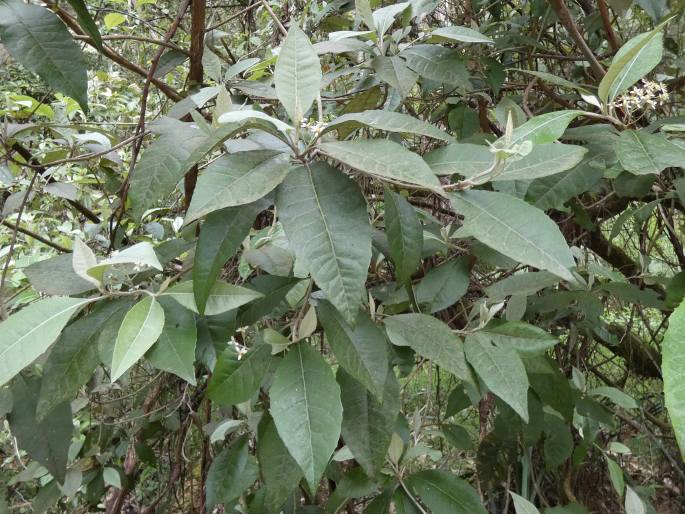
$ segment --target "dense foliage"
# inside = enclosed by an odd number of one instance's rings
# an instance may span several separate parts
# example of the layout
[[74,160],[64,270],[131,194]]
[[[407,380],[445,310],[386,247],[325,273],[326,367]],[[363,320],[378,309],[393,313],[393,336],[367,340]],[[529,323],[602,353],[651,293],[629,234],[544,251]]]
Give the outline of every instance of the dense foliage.
[[204,0],[0,0],[0,414],[3,418],[0,512],[142,512],[544,514],[685,512],[685,179],[683,9],[676,0],[428,0],[238,1]]

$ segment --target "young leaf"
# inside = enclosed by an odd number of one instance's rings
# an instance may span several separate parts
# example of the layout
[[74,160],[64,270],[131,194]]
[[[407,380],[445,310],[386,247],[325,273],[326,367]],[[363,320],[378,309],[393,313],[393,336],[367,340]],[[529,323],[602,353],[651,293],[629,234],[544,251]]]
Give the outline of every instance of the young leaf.
[[321,151],[328,156],[350,167],[379,178],[425,188],[436,191],[440,191],[440,183],[432,171],[421,157],[398,144],[388,140],[379,139],[360,140],[323,143],[319,145]]
[[281,222],[299,261],[309,271],[317,285],[323,290],[327,298],[343,315],[348,322],[353,322],[361,301],[371,256],[371,229],[368,218],[365,200],[357,184],[340,172],[322,163],[293,169],[278,189],[276,203]]
[[464,223],[457,233],[457,237],[473,237],[495,250],[519,262],[549,271],[567,280],[572,280],[572,273],[568,270],[576,264],[567,244],[557,225],[541,211],[518,199],[504,193],[476,190],[471,190],[450,195],[454,209],[465,217]]
[[274,82],[278,98],[295,125],[299,125],[320,91],[322,76],[321,66],[316,52],[307,36],[300,28],[294,20],[282,45],[274,71]]
[[669,324],[662,343],[662,372],[666,405],[680,450],[685,461],[685,382],[682,375],[685,368],[685,301],[673,311],[669,318]]
[[331,368],[309,344],[301,342],[293,346],[276,370],[271,390],[271,413],[280,437],[290,453],[302,470],[311,491],[316,491],[320,479],[337,444],[341,429],[342,415],[342,406],[340,398],[340,389],[334,378]]
[[661,30],[665,24],[661,24],[652,31],[647,33],[641,34],[631,39],[624,44],[615,55],[607,72],[600,83],[598,90],[598,98],[605,104],[609,103],[635,83],[649,73],[661,60],[663,49],[663,38]]
[[493,346],[488,337],[480,332],[467,337],[464,347],[466,357],[484,383],[492,392],[503,400],[520,415],[523,420],[528,424],[528,390],[529,384],[525,368],[520,358],[514,349],[506,346]]
[[342,433],[345,443],[350,449],[356,460],[368,476],[373,477],[377,476],[384,462],[394,429],[395,422],[400,408],[400,396],[399,385],[392,371],[387,374],[383,393],[379,399],[371,395],[365,386],[347,373],[344,369],[340,368],[337,373],[337,380],[340,386],[343,409]]
[[50,413],[40,422],[36,419],[35,414],[39,391],[41,387],[40,381],[34,378],[17,377],[12,390],[15,407],[9,415],[8,420],[12,434],[17,440],[18,446],[26,451],[30,457],[44,466],[62,485],[65,480],[69,448],[71,444],[73,429],[72,414],[69,402],[63,402],[52,409]]
[[47,350],[57,338],[62,330],[74,313],[93,300],[77,298],[59,297],[54,297],[39,301],[28,306],[16,313],[0,324],[0,386],[10,381],[13,377]]
[[235,405],[249,400],[259,387],[272,364],[271,349],[268,344],[261,344],[248,351],[245,355],[238,359],[234,350],[230,347],[224,351],[217,362],[207,388],[207,393],[210,399],[222,405]]
[[281,183],[290,169],[289,155],[269,150],[256,150],[223,156],[212,163],[200,174],[185,220],[185,225],[216,210],[251,203],[265,196]]
[[[241,306],[263,297],[261,293],[253,290],[220,281],[217,281],[211,289],[207,298],[204,314],[208,316],[220,314],[237,308]],[[195,303],[194,282],[189,280],[178,284],[166,290],[162,295],[172,298],[189,310],[198,314],[198,309]]]
[[384,189],[385,218],[386,230],[392,259],[395,265],[395,270],[398,282],[404,283],[411,279],[411,276],[421,264],[423,241],[423,228],[415,210],[403,197],[387,188]]
[[421,314],[402,314],[386,318],[384,322],[389,339],[396,346],[410,346],[420,355],[432,361],[462,380],[472,382],[473,377],[466,363],[462,341],[457,337],[445,323],[432,316]]
[[361,309],[357,316],[355,326],[351,327],[328,301],[320,301],[317,306],[316,310],[323,326],[327,340],[339,364],[356,379],[360,382],[380,400],[382,399],[387,375],[388,365],[390,357],[385,335],[379,327]]
[[199,313],[204,314],[207,300],[224,264],[233,256],[249,233],[257,214],[268,206],[268,202],[261,200],[251,204],[238,207],[223,209],[208,215],[202,227],[196,247],[193,271],[193,289],[196,305]]
[[303,475],[296,462],[291,456],[278,434],[275,423],[266,412],[258,426],[258,437],[257,454],[260,466],[260,474],[264,483],[265,493],[265,501],[267,508],[277,513],[279,509],[297,487]]
[[257,479],[259,475],[259,468],[255,457],[249,453],[248,436],[243,436],[235,441],[231,447],[225,448],[214,458],[208,472],[206,487],[206,495],[207,505],[211,507],[220,503],[228,503],[240,497]]
[[192,312],[168,298],[161,297],[159,302],[165,313],[164,327],[157,341],[148,353],[147,358],[154,367],[175,374],[192,385],[196,384],[194,367],[197,338],[197,330],[195,318]]
[[0,39],[11,55],[27,69],[37,74],[51,87],[75,99],[84,111],[88,112],[86,62],[80,49],[63,23],[54,13],[44,7],[26,4],[21,0],[0,0]]
[[414,474],[406,479],[406,485],[414,494],[418,495],[422,502],[434,513],[467,514],[488,514],[481,503],[477,492],[465,481],[448,472],[439,470],[425,470]]
[[128,311],[119,329],[114,348],[111,373],[113,382],[119,378],[144,355],[157,340],[163,329],[165,321],[164,310],[152,296],[147,296]]

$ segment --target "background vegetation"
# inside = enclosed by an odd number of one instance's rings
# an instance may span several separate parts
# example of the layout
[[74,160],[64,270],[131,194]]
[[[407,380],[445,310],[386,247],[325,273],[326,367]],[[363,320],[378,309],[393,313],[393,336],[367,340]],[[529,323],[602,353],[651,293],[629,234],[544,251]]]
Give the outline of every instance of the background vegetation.
[[683,4],[676,0],[411,0],[403,3],[373,0],[128,0],[0,0],[0,408],[5,429],[0,436],[0,512],[485,513],[685,513],[685,256],[685,119],[683,115]]

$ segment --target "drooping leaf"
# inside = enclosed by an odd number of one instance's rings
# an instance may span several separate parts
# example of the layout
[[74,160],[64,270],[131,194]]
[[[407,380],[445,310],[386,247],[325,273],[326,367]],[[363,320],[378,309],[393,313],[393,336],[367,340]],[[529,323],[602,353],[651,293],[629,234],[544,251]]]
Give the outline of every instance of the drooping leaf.
[[400,405],[399,385],[392,371],[387,373],[382,395],[379,399],[371,395],[366,387],[341,368],[337,371],[337,380],[340,386],[343,409],[342,432],[343,438],[346,444],[367,475],[373,477],[377,475],[384,462],[387,451],[389,447]]
[[389,57],[385,56],[378,56],[372,61],[372,65],[378,77],[396,90],[402,98],[408,96],[418,79],[418,74],[407,67],[404,61],[400,57],[396,56]]
[[316,491],[320,479],[337,444],[341,429],[342,417],[342,406],[340,398],[340,390],[330,367],[316,351],[307,343],[302,342],[293,346],[277,368],[270,392],[271,398],[271,413],[282,441],[303,472],[311,491]]
[[199,313],[204,314],[207,300],[224,264],[233,256],[249,232],[258,213],[267,207],[268,203],[261,200],[251,204],[238,207],[223,209],[208,215],[202,227],[196,247],[193,270],[193,288],[196,305]]
[[130,308],[130,302],[123,300],[98,304],[92,312],[69,325],[61,334],[52,348],[44,367],[42,384],[36,410],[36,418],[41,421],[60,403],[73,400],[78,392],[79,388],[88,381],[99,362],[98,348],[96,339],[104,325],[116,314],[124,309]]
[[410,279],[421,263],[423,243],[423,228],[415,210],[403,197],[387,188],[384,191],[385,221],[391,256],[395,265],[395,270],[398,282],[404,283]]
[[439,470],[425,470],[414,474],[406,479],[407,486],[413,493],[418,495],[422,502],[434,513],[467,514],[487,514],[481,503],[477,492],[465,481],[448,472]]
[[488,337],[480,333],[476,333],[467,337],[464,347],[466,357],[481,379],[493,393],[506,402],[527,423],[529,418],[528,411],[528,379],[525,368],[520,358],[514,349],[504,346],[493,346]]
[[96,288],[95,284],[82,278],[74,272],[71,254],[62,254],[57,256],[36,262],[23,269],[24,274],[26,275],[34,289],[42,293],[49,295],[77,295],[91,290]]
[[457,337],[445,323],[432,316],[421,314],[403,314],[389,317],[384,320],[386,331],[391,342],[398,346],[408,346],[412,348],[420,355],[431,360],[435,364],[445,369],[461,380],[472,381],[472,375],[466,363],[462,341]]
[[375,129],[391,132],[405,133],[422,135],[450,142],[453,138],[442,130],[431,124],[418,119],[410,115],[401,113],[382,110],[366,110],[361,112],[343,114],[327,124],[324,132],[342,127],[347,130],[364,126],[368,126]]
[[539,209],[546,210],[553,208],[559,208],[567,201],[575,196],[590,190],[602,179],[604,171],[602,167],[592,165],[591,160],[587,159],[576,167],[564,173],[550,176],[535,180],[530,184],[526,193],[526,199]]
[[310,273],[318,286],[323,290],[327,297],[349,322],[353,322],[360,304],[371,256],[371,230],[366,209],[366,202],[358,186],[338,171],[320,162],[311,166],[305,166],[293,169],[278,189],[276,203],[280,219],[297,258]]
[[248,436],[243,436],[234,442],[231,447],[224,448],[213,460],[207,475],[206,490],[207,506],[213,506],[220,503],[228,503],[240,497],[257,479],[259,475],[259,470],[256,458],[249,453]]
[[432,313],[445,309],[456,303],[467,292],[470,281],[470,274],[469,265],[466,258],[460,257],[445,262],[431,269],[418,284],[415,289],[415,296],[420,306],[427,305],[428,310]]
[[350,167],[379,178],[438,191],[440,190],[440,183],[432,171],[421,157],[398,144],[388,140],[380,139],[364,140],[329,142],[320,144],[321,151],[330,157]]
[[378,398],[382,399],[386,381],[389,359],[388,347],[384,333],[369,317],[366,313],[360,310],[354,327],[350,326],[329,302],[322,301],[317,304],[316,310],[326,335],[327,340],[339,364]]
[[274,73],[274,83],[278,97],[294,124],[298,126],[319,93],[322,77],[322,72],[317,53],[306,34],[301,30],[297,23],[293,21],[279,54]]
[[92,39],[97,48],[102,49],[102,39],[96,24],[88,11],[84,0],[67,0],[76,13],[79,24],[88,34]]
[[152,296],[146,296],[127,312],[119,329],[113,352],[111,373],[113,382],[120,377],[144,355],[157,340],[163,329],[165,321],[164,310]]
[[615,55],[607,72],[600,83],[598,90],[598,98],[605,104],[613,100],[652,70],[661,60],[663,49],[662,24],[650,32],[638,35],[625,43]]
[[621,133],[614,146],[617,155],[622,166],[625,170],[637,175],[650,174],[658,174],[668,167],[685,167],[685,150],[669,141],[663,134],[651,134],[642,131],[626,130]]
[[[207,299],[204,314],[208,316],[220,314],[237,308],[241,306],[263,297],[261,293],[253,290],[221,281],[217,281],[210,290]],[[189,280],[178,284],[166,290],[162,295],[172,298],[189,310],[198,314],[198,309],[195,302],[194,282]]]
[[400,2],[376,9],[372,14],[376,32],[382,37],[385,33],[393,24],[396,17],[410,6],[410,2]]
[[75,99],[84,111],[88,112],[86,62],[80,49],[61,20],[52,12],[45,7],[27,4],[20,0],[1,0],[0,5],[0,39],[11,55],[27,69],[37,74],[51,87]]
[[159,302],[165,312],[163,329],[157,341],[147,354],[147,358],[154,367],[175,374],[192,385],[196,384],[194,367],[197,338],[197,330],[195,317],[192,312],[168,298],[160,297]]
[[220,209],[242,205],[255,202],[273,190],[284,179],[290,168],[289,158],[288,154],[267,150],[255,150],[223,156],[208,166],[200,175],[185,220],[187,224],[201,217]]
[[63,402],[53,408],[49,414],[40,422],[36,419],[35,414],[39,391],[41,387],[40,381],[34,378],[17,377],[12,390],[15,407],[8,417],[9,422],[12,433],[17,440],[18,446],[23,449],[35,460],[44,466],[60,483],[64,483],[68,458],[68,453],[71,442],[73,429],[72,414],[69,402]]
[[47,350],[58,337],[60,333],[71,317],[91,300],[86,299],[62,297],[54,297],[39,301],[28,306],[16,313],[0,324],[0,386],[5,384]]
[[453,193],[450,198],[456,211],[465,217],[464,223],[457,233],[457,237],[473,237],[495,250],[519,262],[549,271],[567,280],[573,279],[569,269],[575,265],[574,259],[566,242],[557,225],[541,211],[518,199],[504,193],[476,190]]
[[264,482],[266,507],[273,511],[277,511],[288,498],[299,483],[303,476],[302,472],[299,468],[297,463],[290,454],[279,436],[273,420],[267,413],[260,422],[258,430],[258,436],[257,455],[259,460],[261,477]]
[[257,391],[272,363],[271,350],[269,344],[261,344],[249,350],[244,356],[239,359],[232,347],[224,351],[217,362],[207,388],[207,393],[210,399],[222,405],[235,405],[247,401]]
[[662,372],[666,405],[683,458],[685,461],[685,380],[683,380],[683,370],[685,370],[685,301],[673,311],[669,318],[669,324],[662,343]]

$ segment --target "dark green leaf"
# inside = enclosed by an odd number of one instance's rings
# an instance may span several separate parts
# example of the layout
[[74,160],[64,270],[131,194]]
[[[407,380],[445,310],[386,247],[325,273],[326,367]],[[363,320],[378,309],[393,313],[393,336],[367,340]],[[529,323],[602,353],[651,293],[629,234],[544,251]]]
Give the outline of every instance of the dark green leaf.
[[240,360],[231,347],[223,352],[216,365],[207,389],[208,397],[222,405],[234,405],[247,401],[258,389],[272,362],[270,345],[262,344],[250,349]]
[[406,484],[413,493],[418,495],[421,500],[433,513],[468,514],[487,514],[481,503],[477,492],[465,481],[447,472],[438,470],[425,470],[414,474],[406,479]]
[[401,284],[410,280],[412,274],[420,266],[423,246],[423,227],[414,208],[403,197],[387,188],[384,191],[385,218],[386,230],[392,259],[395,265],[397,279]]
[[220,503],[228,503],[236,499],[246,491],[260,475],[256,458],[249,453],[248,436],[244,436],[234,442],[232,446],[221,451],[213,460],[208,472],[206,487],[206,497],[208,506],[213,506]]

